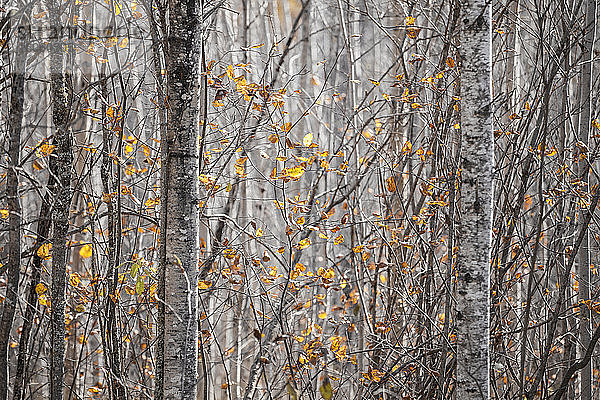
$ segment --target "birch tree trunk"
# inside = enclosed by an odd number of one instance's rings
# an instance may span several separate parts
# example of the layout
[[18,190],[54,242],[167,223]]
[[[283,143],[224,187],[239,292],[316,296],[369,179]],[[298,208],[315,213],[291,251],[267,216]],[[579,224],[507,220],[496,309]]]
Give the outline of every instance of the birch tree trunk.
[[198,162],[199,150],[199,109],[198,105],[200,45],[198,32],[200,24],[200,5],[195,1],[174,0],[169,2],[169,30],[167,54],[167,97],[168,101],[167,128],[162,158],[163,162],[162,169],[166,186],[163,190],[161,202],[164,213],[164,224],[161,228],[164,232],[164,259],[162,265],[164,272],[164,298],[165,302],[163,364],[163,399],[195,399],[197,384],[197,362],[198,352],[197,327],[199,240],[198,189],[199,166]]
[[[582,187],[585,192],[581,194],[584,199],[589,199],[589,170],[590,166],[587,154],[587,150],[589,143],[591,127],[591,111],[593,99],[591,98],[592,80],[593,51],[595,36],[595,28],[596,0],[588,0],[586,9],[585,32],[582,49],[583,55],[581,78],[581,91],[580,102],[582,106],[581,115],[579,121],[579,140],[582,145],[576,147],[577,172],[581,183],[587,183]],[[590,245],[589,234],[585,233],[577,257],[578,266],[577,271],[579,285],[578,296],[581,307],[580,308],[579,341],[581,346],[577,356],[582,358],[590,344],[591,331],[592,327],[591,320],[591,309],[585,306],[590,300]],[[592,400],[592,361],[583,366],[581,373],[581,400]],[[582,223],[583,219],[579,217],[579,229],[584,231],[589,228]]]
[[462,145],[462,185],[461,192],[462,214],[459,227],[460,249],[458,260],[457,312],[457,399],[487,399],[489,382],[488,353],[490,262],[493,186],[492,182],[493,154],[491,72],[491,6],[484,0],[466,0],[463,4],[461,51],[462,64],[461,79],[462,103],[461,107]]

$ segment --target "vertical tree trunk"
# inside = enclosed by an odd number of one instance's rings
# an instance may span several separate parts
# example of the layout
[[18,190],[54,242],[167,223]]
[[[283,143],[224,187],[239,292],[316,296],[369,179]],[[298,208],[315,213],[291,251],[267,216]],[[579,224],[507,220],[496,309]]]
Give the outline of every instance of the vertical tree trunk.
[[457,399],[488,399],[488,367],[489,293],[492,208],[493,188],[492,180],[493,150],[491,75],[491,4],[484,0],[466,0],[463,4],[461,51],[462,64],[461,79],[462,103],[461,107],[462,147],[461,197],[462,213],[459,229],[460,239],[460,250],[458,260],[457,318]]
[[[588,0],[586,9],[585,32],[582,49],[583,55],[581,78],[581,92],[580,103],[582,107],[579,123],[579,140],[582,146],[576,146],[577,173],[581,182],[587,184],[582,187],[585,192],[581,194],[585,200],[589,192],[590,183],[588,173],[590,167],[587,152],[590,137],[592,100],[591,96],[592,82],[593,51],[595,38],[595,28],[596,0]],[[590,243],[589,236],[586,232],[577,255],[578,266],[577,271],[579,285],[578,296],[580,307],[579,341],[581,347],[577,357],[582,357],[590,345],[591,329],[591,309],[585,306],[590,300]],[[591,361],[583,367],[581,374],[581,400],[592,400],[592,365]],[[580,230],[587,230],[587,226],[583,225],[581,216],[578,220]]]
[[[71,102],[70,80],[64,68],[65,59],[64,55],[62,35],[59,35],[50,42],[50,82],[52,117],[54,128],[53,143],[55,147],[51,157],[55,158],[50,162],[50,169],[55,178],[49,188],[54,200],[52,211],[52,267],[51,290],[51,344],[50,375],[50,400],[62,400],[63,396],[65,344],[65,301],[67,253],[67,234],[69,226],[69,214],[71,195],[72,137],[68,126],[71,118],[70,110]],[[60,33],[61,21],[61,4],[53,0],[49,0],[47,4],[52,29],[57,29]]]
[[200,36],[198,32],[200,25],[200,5],[195,1],[172,0],[169,4],[169,32],[167,54],[167,74],[168,124],[162,158],[162,172],[166,186],[161,196],[161,204],[165,213],[164,224],[161,228],[165,258],[162,265],[164,272],[164,308],[163,386],[163,398],[168,399],[195,399],[197,384],[197,361],[198,353],[197,326],[199,239],[198,191],[199,121],[198,95],[199,84]]
[[[32,265],[31,280],[29,284],[26,310],[23,319],[23,325],[19,342],[19,351],[17,363],[13,394],[13,400],[21,400],[24,389],[28,383],[25,379],[26,365],[26,359],[29,355],[28,351],[29,345],[29,340],[33,325],[34,319],[37,309],[37,296],[36,287],[40,280],[42,265],[42,259],[35,251],[32,257]],[[33,249],[37,249],[42,245],[47,242],[51,221],[48,215],[50,212],[50,197],[48,193],[42,199],[39,213],[35,244]],[[53,179],[50,175],[49,180]]]
[[[11,92],[9,118],[9,146],[7,175],[7,198],[9,213],[8,274],[6,284],[6,297],[3,303],[3,310],[0,322],[0,399],[7,399],[10,374],[9,367],[9,354],[8,349],[16,306],[18,299],[19,281],[21,258],[21,236],[20,232],[21,220],[21,210],[18,189],[19,180],[17,170],[20,166],[20,154],[21,132],[23,114],[24,92],[24,78],[29,40],[28,33],[28,7],[14,31],[17,35],[15,54],[11,76]],[[10,33],[11,21],[7,21]],[[8,18],[14,18],[10,13]]]

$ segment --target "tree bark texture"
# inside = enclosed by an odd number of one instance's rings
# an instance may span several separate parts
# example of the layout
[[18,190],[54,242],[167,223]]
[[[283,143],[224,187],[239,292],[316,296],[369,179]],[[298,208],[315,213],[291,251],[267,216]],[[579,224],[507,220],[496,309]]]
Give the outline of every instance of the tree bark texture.
[[491,4],[484,0],[467,0],[462,3],[463,12],[461,46],[462,73],[461,80],[462,103],[461,110],[462,145],[461,196],[462,215],[459,226],[460,246],[458,261],[457,309],[457,399],[487,399],[489,380],[489,349],[488,342],[491,234],[493,189],[492,174],[494,155],[492,123],[491,62]]
[[[50,170],[55,178],[49,186],[54,202],[52,208],[52,244],[51,313],[51,354],[49,376],[50,374],[50,400],[63,400],[65,343],[65,311],[66,277],[68,257],[68,250],[67,243],[69,224],[69,213],[72,194],[71,181],[71,170],[73,161],[72,148],[72,139],[69,127],[72,107],[71,101],[70,78],[65,69],[65,58],[63,48],[63,38],[59,36],[50,42],[50,82],[52,117],[54,128],[53,142],[54,148],[50,162]],[[53,0],[49,0],[47,4],[52,27],[61,27],[61,5]]]
[[161,202],[166,211],[165,226],[160,228],[165,230],[164,293],[165,306],[163,362],[164,386],[164,399],[196,399],[198,343],[197,329],[199,240],[198,178],[199,174],[198,160],[199,152],[199,112],[198,101],[200,46],[199,25],[200,5],[194,1],[173,0],[169,4],[169,31],[167,53],[167,134],[163,157],[164,163],[162,171],[166,187]]

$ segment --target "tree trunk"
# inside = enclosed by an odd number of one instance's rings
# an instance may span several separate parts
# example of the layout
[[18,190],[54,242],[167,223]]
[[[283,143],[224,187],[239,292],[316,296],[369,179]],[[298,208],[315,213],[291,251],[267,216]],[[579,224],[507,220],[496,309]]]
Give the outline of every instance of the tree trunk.
[[[581,182],[587,184],[582,187],[584,191],[581,195],[583,199],[588,199],[590,183],[588,173],[590,166],[587,154],[591,128],[591,111],[593,99],[591,98],[592,80],[593,51],[595,35],[595,28],[596,0],[588,0],[586,9],[585,32],[582,49],[583,55],[581,78],[581,92],[580,103],[582,107],[579,122],[579,140],[582,145],[576,147],[577,172]],[[591,309],[585,306],[590,302],[590,285],[591,281],[590,270],[590,243],[589,236],[586,232],[577,255],[577,271],[579,287],[578,294],[580,305],[579,343],[581,347],[577,357],[583,356],[590,345],[590,341],[592,325],[591,320]],[[591,361],[582,368],[581,375],[581,400],[592,400],[592,367]],[[589,229],[580,222],[579,230]],[[577,221],[582,221],[581,216]]]
[[462,213],[459,229],[460,239],[460,250],[458,260],[457,318],[457,399],[488,399],[489,372],[488,367],[489,294],[492,206],[493,191],[492,172],[494,155],[493,151],[491,73],[491,8],[489,2],[482,0],[468,0],[463,3],[463,21],[461,44],[462,71],[461,76],[462,103],[461,107],[462,145],[461,199]]
[[[50,82],[52,117],[54,127],[53,144],[55,148],[51,156],[50,169],[55,178],[49,186],[54,201],[51,214],[53,227],[52,238],[51,318],[50,396],[52,400],[62,400],[63,396],[65,344],[65,301],[67,253],[67,234],[69,226],[69,214],[71,198],[72,139],[69,124],[71,117],[71,100],[70,79],[64,69],[65,59],[63,49],[62,36],[52,39],[50,46]],[[61,27],[61,17],[60,4],[53,0],[49,0],[47,5],[52,27]]]
[[196,1],[187,2],[175,0],[169,3],[169,31],[167,54],[167,96],[168,102],[167,129],[162,158],[162,170],[165,186],[161,195],[161,204],[165,213],[164,224],[161,228],[164,236],[164,259],[162,265],[164,272],[164,307],[163,394],[164,399],[196,399],[198,346],[197,325],[199,240],[198,187],[199,166],[198,162],[199,150],[199,113],[198,102],[200,46],[199,24],[200,6]]
[[[3,309],[0,326],[0,399],[5,400],[8,396],[8,384],[10,379],[9,362],[9,343],[18,296],[21,259],[21,236],[20,232],[21,220],[21,210],[18,189],[19,182],[17,170],[20,166],[20,151],[24,96],[24,80],[26,65],[26,60],[29,42],[28,31],[28,14],[29,8],[26,8],[23,17],[14,31],[17,35],[15,55],[11,77],[11,93],[9,117],[9,147],[7,175],[7,198],[9,214],[8,273],[6,284],[6,297],[3,303]],[[11,22],[9,19],[8,24],[9,32],[11,27]],[[9,18],[14,17],[10,13]]]

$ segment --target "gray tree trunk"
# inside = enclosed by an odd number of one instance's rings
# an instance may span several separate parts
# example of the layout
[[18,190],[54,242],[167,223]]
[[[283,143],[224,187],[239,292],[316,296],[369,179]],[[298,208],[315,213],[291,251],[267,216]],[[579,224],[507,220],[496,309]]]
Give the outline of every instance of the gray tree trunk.
[[[589,194],[589,162],[587,154],[591,128],[592,99],[591,95],[592,83],[593,50],[595,37],[595,28],[596,0],[588,0],[586,9],[585,32],[582,46],[583,56],[581,76],[581,92],[580,103],[582,107],[579,123],[579,141],[584,145],[575,147],[579,150],[577,154],[577,171],[581,182],[587,182],[584,194]],[[590,300],[590,244],[589,235],[585,234],[577,255],[578,266],[577,271],[579,286],[578,297],[581,304],[580,311],[579,340],[581,346],[578,352],[579,357],[585,354],[590,344],[592,326],[591,321],[591,309],[585,306]],[[583,366],[581,373],[581,400],[592,400],[592,361]],[[588,230],[587,226],[583,224],[583,218],[579,217],[579,230]]]
[[488,363],[490,259],[493,187],[492,176],[494,149],[492,125],[491,62],[491,4],[484,0],[467,0],[463,4],[461,47],[462,70],[461,75],[462,102],[461,106],[462,146],[461,198],[462,214],[459,227],[460,249],[458,261],[457,311],[457,400],[488,399],[489,375]]
[[[51,305],[51,340],[50,379],[50,394],[51,400],[59,400],[63,398],[65,343],[65,303],[67,252],[67,234],[69,226],[69,213],[71,198],[72,137],[69,128],[71,117],[71,100],[70,79],[64,69],[65,58],[63,49],[62,36],[59,35],[50,42],[50,82],[52,117],[54,128],[53,143],[55,147],[49,164],[51,172],[56,177],[48,187],[52,194],[54,201],[52,209],[52,252]],[[60,32],[61,22],[61,4],[53,0],[48,0],[47,6],[52,27]]]
[[196,1],[173,0],[169,4],[169,32],[167,52],[167,75],[168,123],[163,154],[164,191],[161,195],[161,203],[165,211],[164,224],[161,228],[164,232],[164,258],[162,266],[164,270],[164,307],[163,388],[164,399],[196,399],[198,346],[197,329],[199,238],[198,180],[199,174],[199,109],[198,105],[200,45],[199,41],[200,7]]
[[[20,166],[20,151],[24,96],[24,80],[26,65],[26,60],[29,42],[28,27],[28,14],[29,8],[26,8],[19,24],[12,31],[11,20],[8,21],[8,31],[14,35],[18,34],[16,43],[15,52],[11,74],[11,92],[9,118],[9,143],[7,177],[7,198],[9,213],[8,274],[6,284],[6,297],[3,303],[3,310],[0,322],[0,399],[7,399],[10,374],[9,368],[10,362],[8,348],[18,296],[21,258],[21,214],[20,199],[18,191],[19,182],[17,170]],[[14,18],[11,12],[8,18]]]

